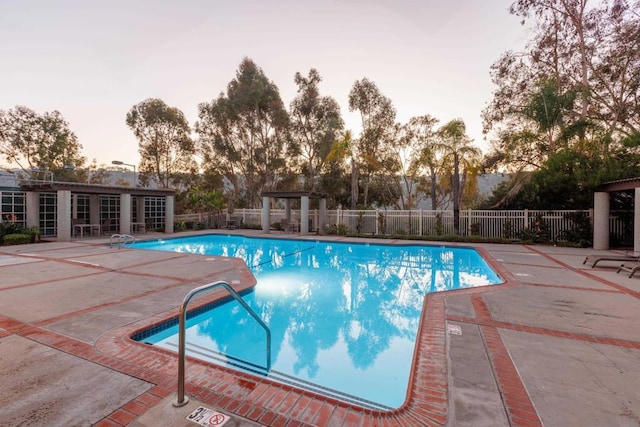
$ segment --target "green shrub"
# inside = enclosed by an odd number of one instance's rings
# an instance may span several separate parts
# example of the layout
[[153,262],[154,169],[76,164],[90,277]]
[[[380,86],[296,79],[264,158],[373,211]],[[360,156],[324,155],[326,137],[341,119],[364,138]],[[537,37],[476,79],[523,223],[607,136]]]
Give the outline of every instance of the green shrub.
[[[15,215],[5,215],[0,221],[0,242],[4,242],[4,244],[12,244],[35,243],[39,241],[40,236],[39,227],[34,227],[26,228],[16,221]],[[28,236],[28,241],[24,242],[22,237],[19,238],[14,236]]]
[[387,222],[386,217],[384,213],[380,212],[378,215],[377,219],[378,223],[378,234],[386,234],[386,226]]
[[567,230],[561,231],[554,239],[554,244],[558,244],[558,240],[566,240],[567,242],[579,247],[587,247],[592,246],[593,236],[589,218],[587,214],[583,213],[568,213],[563,216],[571,221],[571,227]]
[[11,234],[15,234],[20,232],[22,228],[20,224],[15,222],[9,214],[5,217],[7,218],[0,221],[0,240],[3,236]]
[[21,234],[15,233],[17,234],[7,234],[3,236],[3,245],[14,245],[27,244],[32,243],[32,234],[25,234],[19,233]]
[[476,223],[472,223],[470,226],[471,235],[478,236],[480,235],[481,224],[478,222],[474,222]]
[[38,227],[31,227],[29,228],[24,230],[23,233],[29,235],[31,239],[30,243],[38,243],[40,239],[40,231]]
[[512,223],[510,219],[508,219],[504,222],[503,227],[503,235],[502,237],[506,239],[510,239],[512,236],[513,231],[512,228],[513,228]]
[[530,222],[530,227],[522,230],[520,234],[521,240],[526,243],[544,243],[550,241],[549,232],[549,228],[547,222],[542,218],[544,217],[540,214],[533,218]]
[[440,236],[444,234],[444,226],[441,213],[437,213],[439,214],[436,214],[436,233],[439,237]]
[[360,235],[365,225],[364,213],[361,210],[358,214],[356,224],[356,234],[359,235]]
[[339,235],[346,236],[348,233],[348,228],[346,224],[339,224],[337,227],[337,234]]
[[[382,240],[387,239],[392,239],[415,240],[430,242],[459,243],[489,243],[510,244],[517,243],[510,239],[500,238],[492,238],[479,236],[443,235],[439,236],[435,235],[422,236],[410,235],[395,234],[391,235],[374,235],[370,238],[377,238]],[[355,234],[347,234],[352,237],[357,237]]]

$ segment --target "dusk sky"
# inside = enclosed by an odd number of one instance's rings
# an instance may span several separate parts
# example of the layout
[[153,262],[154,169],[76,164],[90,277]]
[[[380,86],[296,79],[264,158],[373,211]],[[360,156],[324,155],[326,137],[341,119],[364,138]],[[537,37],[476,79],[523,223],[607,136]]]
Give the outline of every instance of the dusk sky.
[[529,35],[518,19],[507,12],[512,0],[316,0],[159,1],[0,0],[0,109],[7,110],[21,104],[39,112],[59,110],[79,139],[86,157],[109,165],[113,159],[138,164],[138,142],[124,122],[130,107],[148,98],[157,98],[183,111],[192,126],[197,119],[197,105],[225,91],[244,56],[251,58],[278,87],[287,108],[297,91],[292,77],[299,71],[304,75],[313,67],[322,75],[321,94],[334,97],[340,105],[348,129],[360,134],[360,115],[348,111],[348,94],[354,82],[367,76],[394,103],[398,121],[403,123],[415,115],[431,114],[443,123],[460,116],[466,123],[468,134],[485,153],[488,147],[483,138],[480,114],[494,89],[489,76],[489,67],[506,50],[521,50]]

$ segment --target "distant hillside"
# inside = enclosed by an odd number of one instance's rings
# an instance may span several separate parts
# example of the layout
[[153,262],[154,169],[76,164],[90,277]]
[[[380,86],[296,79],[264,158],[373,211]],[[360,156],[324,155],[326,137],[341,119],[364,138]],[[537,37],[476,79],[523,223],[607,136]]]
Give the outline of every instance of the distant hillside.
[[483,195],[491,195],[497,185],[501,183],[510,179],[510,175],[506,174],[497,173],[488,174],[482,175],[478,177],[478,192]]
[[[478,176],[477,180],[478,188],[478,193],[482,196],[487,197],[491,195],[498,184],[511,178],[508,174],[496,173],[486,174]],[[418,209],[424,209],[426,210],[431,209],[431,198],[426,199],[418,203]]]
[[9,170],[0,169],[0,188],[15,189],[18,185],[18,181],[15,174]]

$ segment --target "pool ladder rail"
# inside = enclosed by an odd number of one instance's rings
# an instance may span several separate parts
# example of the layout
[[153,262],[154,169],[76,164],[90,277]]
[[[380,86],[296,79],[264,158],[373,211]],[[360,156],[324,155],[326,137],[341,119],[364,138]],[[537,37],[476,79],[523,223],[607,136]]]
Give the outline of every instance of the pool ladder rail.
[[113,234],[110,239],[110,246],[114,246],[114,240],[118,245],[118,249],[120,249],[128,244],[133,243],[137,240],[134,236],[126,234]]
[[189,400],[185,393],[185,366],[186,352],[185,345],[187,306],[191,299],[197,294],[201,292],[219,287],[225,288],[229,293],[266,331],[266,370],[269,371],[271,367],[271,332],[267,325],[230,285],[223,281],[217,281],[192,289],[185,297],[180,307],[179,316],[179,342],[177,400],[173,404],[174,407],[180,407],[186,405]]

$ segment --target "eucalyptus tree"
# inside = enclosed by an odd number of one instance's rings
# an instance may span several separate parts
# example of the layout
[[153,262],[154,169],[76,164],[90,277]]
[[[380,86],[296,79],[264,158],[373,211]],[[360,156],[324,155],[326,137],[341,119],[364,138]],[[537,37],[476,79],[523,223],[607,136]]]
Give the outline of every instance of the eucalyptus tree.
[[[589,90],[595,106],[592,117],[602,123],[605,135],[610,136],[620,135],[618,146],[623,145],[622,141],[629,137],[634,138],[640,135],[640,68],[640,1],[616,1],[609,7],[601,7],[594,11],[588,27],[592,38],[598,41],[599,50],[589,64],[591,74]],[[608,156],[608,140],[604,139],[602,157]]]
[[585,120],[591,100],[588,92],[589,84],[589,65],[591,61],[593,42],[588,36],[588,25],[589,11],[588,6],[589,0],[516,0],[510,8],[510,12],[524,20],[528,19],[531,15],[535,16],[537,27],[531,53],[533,61],[541,65],[546,71],[546,77],[557,78],[561,76],[567,79],[567,83],[572,86],[581,88],[581,94],[578,109],[580,118]]
[[196,164],[193,158],[194,150],[194,143],[190,136],[190,127],[183,113],[178,108],[168,106],[160,99],[150,98],[135,105],[127,114],[126,123],[139,141],[139,151],[141,158],[139,168],[140,173],[155,181],[162,188],[169,188],[175,184],[175,180],[184,172],[190,172],[195,173]]
[[[637,45],[640,38],[640,2],[612,0],[516,0],[509,11],[524,21],[533,21],[534,35],[524,52],[507,52],[492,66],[491,75],[497,87],[491,102],[483,112],[485,131],[492,131],[496,137],[497,158],[510,165],[515,158],[523,168],[528,162],[528,167],[535,170],[559,148],[570,148],[607,158],[612,144],[620,145],[623,139],[637,134],[640,130],[640,105],[637,95],[640,89],[640,50]],[[562,115],[531,114],[536,108],[538,112],[547,107],[556,108]],[[533,143],[535,133],[547,139]]]
[[341,138],[334,142],[328,156],[329,161],[348,164],[350,168],[350,201],[351,209],[356,209],[359,193],[359,187],[358,182],[359,174],[357,160],[357,156],[358,154],[356,141],[353,139],[351,130],[346,130],[343,134]]
[[409,167],[409,175],[413,181],[417,180],[419,184],[419,188],[426,189],[425,193],[429,195],[431,199],[431,206],[432,210],[436,210],[438,206],[438,188],[437,183],[439,163],[436,146],[437,142],[437,133],[434,127],[438,123],[438,119],[428,115],[412,117],[406,125],[412,151],[409,158],[410,162]]
[[340,206],[346,207],[350,206],[351,195],[350,178],[348,166],[344,161],[329,156],[325,164],[324,171],[321,177],[320,190],[327,194],[327,208],[332,209],[336,209]]
[[327,158],[335,141],[337,140],[344,125],[338,103],[330,96],[320,96],[318,85],[322,80],[319,74],[315,69],[311,69],[307,77],[302,76],[298,71],[295,76],[294,80],[298,87],[298,94],[291,103],[290,108],[291,132],[292,142],[298,148],[302,162],[301,167],[305,181],[304,188],[317,191],[320,181],[321,175],[326,164]]
[[[417,188],[416,175],[415,171],[411,167],[411,160],[416,150],[412,145],[412,136],[408,127],[406,124],[396,123],[388,139],[388,159],[383,166],[386,171],[382,171],[382,176],[380,180],[380,189],[384,189],[391,201],[390,205],[403,210],[409,210],[415,208],[417,201],[416,186]],[[395,201],[391,198],[396,195]]]
[[436,151],[433,146],[436,138],[434,127],[438,120],[428,115],[411,118],[409,122],[405,124],[396,123],[393,128],[393,133],[388,137],[385,145],[386,155],[381,155],[385,168],[384,178],[387,182],[385,186],[390,194],[398,194],[397,200],[392,203],[398,208],[407,210],[415,209],[422,193],[433,195],[432,204],[435,210],[437,189],[428,186],[425,191],[424,179],[429,178],[435,187],[437,180],[437,170],[438,160],[436,156]]
[[201,103],[198,107],[199,119],[195,127],[199,137],[198,146],[204,160],[204,167],[222,174],[227,181],[231,183],[235,201],[239,206],[256,207],[261,205],[260,192],[266,190],[275,190],[286,172],[286,156],[291,147],[289,143],[289,117],[282,101],[277,87],[251,59],[244,58],[236,73],[236,77],[228,84],[226,94],[222,93],[215,99],[210,102]]
[[74,168],[82,166],[86,160],[80,153],[82,146],[61,113],[57,111],[47,112],[40,114],[24,106],[17,106],[6,111],[0,110],[0,152],[8,162],[18,165],[30,178],[45,179],[52,179],[49,175],[45,176],[42,172],[55,174],[58,179],[72,180]]
[[390,99],[384,96],[375,84],[366,78],[355,82],[349,94],[349,111],[358,111],[361,117],[362,129],[360,137],[357,141],[357,158],[359,173],[363,188],[363,205],[367,206],[369,202],[369,188],[373,176],[383,168],[386,143],[395,123],[396,112]]
[[461,197],[460,186],[461,182],[460,177],[460,166],[468,170],[474,163],[478,163],[481,153],[478,147],[472,145],[472,141],[466,134],[466,127],[464,123],[461,119],[454,119],[440,127],[438,130],[439,141],[434,146],[441,154],[441,161],[446,162],[450,162],[452,168],[451,179],[454,220],[454,230],[455,234],[459,234],[460,203]]

